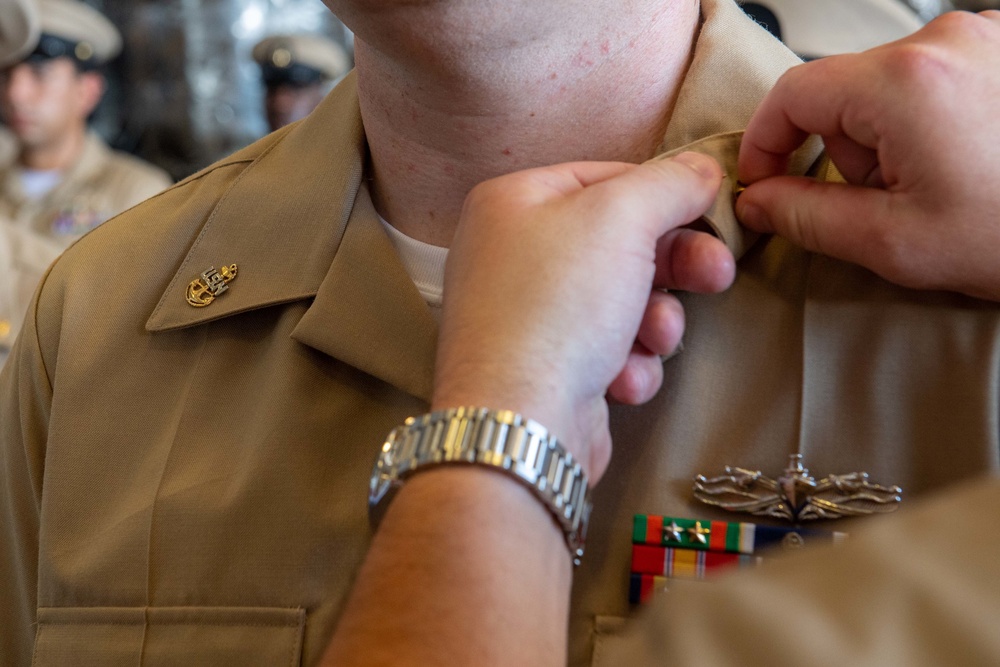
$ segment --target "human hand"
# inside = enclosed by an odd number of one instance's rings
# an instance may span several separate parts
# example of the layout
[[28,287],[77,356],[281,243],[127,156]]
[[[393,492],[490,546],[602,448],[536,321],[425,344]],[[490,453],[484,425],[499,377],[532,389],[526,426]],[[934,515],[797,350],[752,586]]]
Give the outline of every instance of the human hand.
[[601,476],[611,455],[606,393],[625,403],[641,403],[653,397],[662,382],[662,355],[675,350],[684,329],[683,311],[678,300],[662,289],[713,292],[724,290],[734,278],[735,260],[721,241],[708,234],[680,228],[708,210],[721,183],[721,169],[712,159],[691,153],[676,157],[639,166],[619,163],[573,163],[515,173],[483,183],[468,195],[446,268],[444,310],[438,350],[433,410],[467,404],[517,411],[545,425],[583,465],[593,484]]
[[[977,14],[955,12],[943,15],[909,37],[862,53],[832,57],[797,66],[785,74],[757,110],[744,136],[739,163],[740,180],[751,185],[740,195],[736,208],[739,219],[753,230],[777,233],[806,248],[865,266],[887,279],[907,287],[951,290],[1000,301],[1000,263],[995,259],[1000,242],[1000,141],[1000,67],[1000,11]],[[849,184],[818,183],[810,179],[784,176],[789,154],[810,134],[822,135],[828,153]]]

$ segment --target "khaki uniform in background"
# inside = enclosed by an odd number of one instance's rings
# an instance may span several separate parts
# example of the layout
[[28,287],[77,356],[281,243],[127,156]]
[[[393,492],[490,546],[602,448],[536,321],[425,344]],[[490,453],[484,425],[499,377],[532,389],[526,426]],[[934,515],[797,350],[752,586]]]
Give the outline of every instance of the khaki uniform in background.
[[251,55],[260,68],[265,90],[264,110],[269,129],[273,131],[304,118],[316,108],[335,83],[350,70],[350,60],[344,49],[330,38],[317,34],[287,34],[270,36],[255,44]]
[[27,199],[21,188],[19,167],[15,163],[12,151],[0,165],[0,246],[0,267],[4,267],[4,284],[0,289],[0,365],[4,359],[20,327],[20,323],[36,285],[52,261],[67,247],[87,232],[117,214],[170,186],[172,181],[165,172],[132,156],[110,149],[96,134],[89,134],[79,159],[55,188],[38,200]]
[[[177,665],[317,665],[370,539],[366,496],[372,465],[386,433],[409,415],[425,412],[432,387],[437,324],[395,253],[372,204],[364,169],[366,148],[353,75],[348,77],[309,118],[269,136],[92,232],[64,254],[47,277],[0,381],[0,659],[4,665]],[[865,470],[878,482],[901,484],[908,499],[999,467],[1000,307],[948,293],[910,291],[887,283],[864,269],[808,253],[776,238],[748,236],[735,223],[727,188],[721,193],[710,222],[740,258],[735,286],[723,295],[683,295],[688,327],[684,351],[666,363],[664,388],[648,406],[613,408],[614,460],[596,492],[587,554],[575,577],[570,635],[570,664],[617,665],[631,610],[627,598],[633,513],[650,513],[723,520],[737,517],[693,502],[690,482],[695,473],[716,474],[728,463],[778,475],[796,450],[817,476]],[[665,152],[689,144],[720,159],[732,175],[741,129],[764,93],[795,58],[727,0],[703,0],[703,28],[664,140]],[[228,290],[202,309],[187,304],[189,285],[211,267],[239,266]],[[833,601],[789,597],[763,621],[776,631],[791,617],[842,611]],[[849,660],[866,627],[849,634],[810,638]],[[860,522],[838,521],[826,527],[851,531]],[[886,608],[906,614],[908,606],[893,600]]]
[[0,164],[7,164],[15,158],[17,149],[17,141],[5,126],[0,125]]
[[0,6],[0,67],[5,67],[16,62],[33,49],[39,35],[39,18],[35,0],[5,0]]
[[3,277],[0,281],[0,367],[3,364],[20,328],[20,323],[37,286],[48,267],[64,251],[64,246],[47,238],[0,220],[0,265],[3,269]]

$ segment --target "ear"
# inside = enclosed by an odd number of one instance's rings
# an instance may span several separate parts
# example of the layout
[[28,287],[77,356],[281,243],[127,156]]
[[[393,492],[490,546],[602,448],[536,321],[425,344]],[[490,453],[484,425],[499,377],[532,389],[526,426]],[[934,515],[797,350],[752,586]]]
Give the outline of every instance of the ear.
[[83,118],[88,118],[94,110],[100,101],[104,93],[106,86],[106,82],[104,76],[97,72],[81,72],[79,76],[80,102],[79,107]]

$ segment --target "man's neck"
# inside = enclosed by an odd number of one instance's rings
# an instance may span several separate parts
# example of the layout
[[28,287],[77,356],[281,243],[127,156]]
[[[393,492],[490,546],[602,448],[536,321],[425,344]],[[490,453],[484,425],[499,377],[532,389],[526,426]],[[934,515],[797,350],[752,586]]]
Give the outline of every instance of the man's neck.
[[697,0],[566,1],[512,0],[456,0],[380,11],[369,31],[364,29],[373,16],[362,16],[355,46],[361,109],[373,164],[373,194],[378,211],[404,234],[435,245],[448,246],[467,193],[478,182],[516,170],[567,161],[588,160],[643,161],[655,154],[688,63],[699,20]]
[[86,129],[81,127],[79,130],[65,135],[56,140],[36,145],[23,144],[20,149],[18,161],[21,166],[27,169],[42,171],[65,171],[74,165],[79,158],[85,145]]

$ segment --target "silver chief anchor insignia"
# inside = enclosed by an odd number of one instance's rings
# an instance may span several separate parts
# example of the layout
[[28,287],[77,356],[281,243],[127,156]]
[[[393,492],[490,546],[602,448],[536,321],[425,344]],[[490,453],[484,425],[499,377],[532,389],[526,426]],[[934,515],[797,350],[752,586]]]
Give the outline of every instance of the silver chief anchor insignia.
[[701,502],[733,511],[786,519],[796,523],[807,520],[830,519],[895,511],[901,501],[902,488],[895,486],[884,486],[871,482],[867,473],[860,472],[829,476],[816,481],[802,465],[802,454],[792,454],[788,468],[776,480],[764,476],[761,472],[735,467],[726,466],[724,475],[710,478],[700,475],[695,478],[694,495]]

